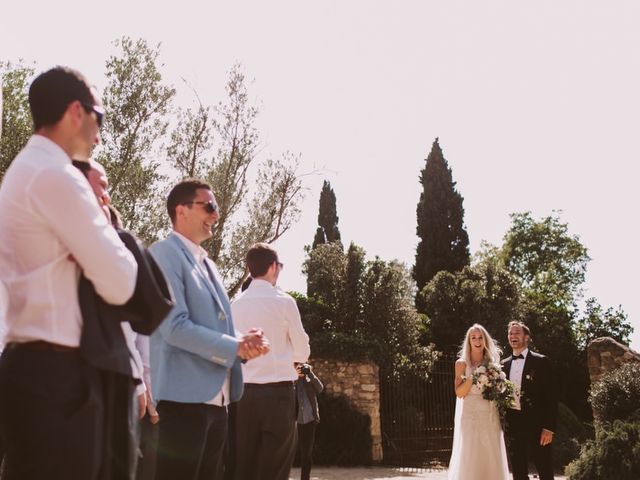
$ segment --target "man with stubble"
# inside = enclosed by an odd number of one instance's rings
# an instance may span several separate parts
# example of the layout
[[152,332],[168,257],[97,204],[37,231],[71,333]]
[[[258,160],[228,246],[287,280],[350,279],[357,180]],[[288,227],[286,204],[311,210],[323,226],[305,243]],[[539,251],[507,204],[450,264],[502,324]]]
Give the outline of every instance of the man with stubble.
[[82,356],[79,348],[83,322],[78,299],[78,284],[81,271],[92,283],[101,299],[116,306],[128,301],[135,289],[137,267],[134,257],[119,238],[98,205],[87,181],[73,165],[71,159],[87,160],[94,145],[100,142],[99,129],[104,113],[97,96],[82,74],[66,67],[55,67],[37,77],[29,88],[29,103],[34,125],[34,134],[6,171],[0,191],[0,280],[7,288],[10,299],[7,321],[7,344],[0,362],[0,429],[7,446],[5,461],[5,480],[55,478],[91,480],[96,478],[101,462],[101,450],[103,407],[101,397],[99,375]]

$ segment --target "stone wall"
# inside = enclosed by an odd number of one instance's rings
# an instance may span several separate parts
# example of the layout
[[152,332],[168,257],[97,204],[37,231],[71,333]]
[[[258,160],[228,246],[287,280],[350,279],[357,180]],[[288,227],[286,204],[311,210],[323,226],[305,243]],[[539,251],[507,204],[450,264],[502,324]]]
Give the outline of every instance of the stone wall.
[[588,366],[591,383],[599,380],[602,375],[617,368],[627,362],[640,362],[640,354],[609,337],[601,337],[591,341],[587,348]]
[[372,458],[374,462],[382,461],[382,443],[380,417],[380,399],[379,372],[378,366],[371,362],[360,362],[356,363],[318,359],[312,359],[310,362],[317,374],[324,384],[326,393],[335,396],[343,395],[347,397],[356,410],[369,416],[371,420]]

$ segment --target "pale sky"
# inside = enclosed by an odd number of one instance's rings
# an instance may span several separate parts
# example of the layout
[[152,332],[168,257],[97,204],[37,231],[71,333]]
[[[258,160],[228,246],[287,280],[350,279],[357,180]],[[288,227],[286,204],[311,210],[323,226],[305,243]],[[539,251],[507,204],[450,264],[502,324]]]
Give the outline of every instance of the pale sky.
[[40,7],[30,2],[13,2],[3,7],[0,22],[0,60],[33,59],[40,71],[61,63],[81,69],[99,87],[104,85],[104,62],[114,50],[111,42],[123,34],[161,44],[164,78],[181,90],[180,103],[191,101],[181,76],[197,89],[202,100],[213,104],[224,98],[225,74],[235,62],[241,62],[248,77],[255,79],[249,92],[262,105],[258,123],[262,136],[264,158],[288,150],[302,155],[301,171],[323,170],[321,174],[307,178],[308,193],[300,222],[276,245],[286,266],[280,281],[282,288],[305,292],[305,281],[300,272],[305,244],[311,243],[315,231],[320,187],[327,178],[336,192],[343,243],[355,242],[369,254],[412,264],[417,243],[415,210],[420,191],[418,176],[435,136],[439,140],[464,200],[465,221],[474,253],[483,239],[499,245],[509,224],[509,213],[530,210],[538,218],[560,208],[573,233],[579,235],[593,259],[588,268],[586,296],[595,296],[604,307],[623,305],[636,329],[631,346],[640,351],[640,299],[636,280],[640,267],[637,240],[640,235],[635,184],[640,150],[639,120],[640,114],[640,4],[636,1],[427,1],[258,1],[208,2],[110,1],[98,6],[86,2],[61,0]]

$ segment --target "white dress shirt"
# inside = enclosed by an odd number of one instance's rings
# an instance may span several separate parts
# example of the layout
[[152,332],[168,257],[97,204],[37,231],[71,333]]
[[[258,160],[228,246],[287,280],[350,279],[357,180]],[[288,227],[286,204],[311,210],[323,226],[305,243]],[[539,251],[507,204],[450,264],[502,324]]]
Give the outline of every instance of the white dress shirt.
[[527,348],[520,353],[523,355],[524,359],[512,359],[509,377],[509,380],[513,382],[516,386],[515,399],[515,403],[512,408],[516,410],[521,410],[520,396],[521,392],[522,379],[523,371],[525,363],[529,350]]
[[99,207],[89,184],[64,151],[55,143],[41,135],[33,135],[6,172],[0,190],[0,279],[7,289],[10,299],[7,317],[7,342],[22,342],[40,340],[72,347],[80,346],[82,318],[78,302],[78,281],[81,270],[93,284],[97,292],[107,303],[122,305],[131,297],[136,284],[137,265],[131,252],[125,247]]
[[[206,262],[211,262],[210,268],[215,268],[212,261],[208,259],[208,253],[199,245],[198,245],[174,230],[174,234],[184,243],[186,247],[194,257],[203,274],[208,281],[213,284],[213,282],[207,270]],[[214,398],[204,403],[219,406],[225,406],[229,404],[230,393],[230,372],[228,371],[221,390]],[[224,288],[222,285],[220,287]]]
[[309,338],[303,328],[300,315],[294,298],[264,280],[254,279],[247,290],[238,296],[232,304],[232,311],[235,324],[237,329],[243,332],[255,327],[263,330],[265,337],[270,341],[270,351],[266,354],[248,361],[243,366],[244,383],[254,383],[261,384],[297,380],[298,376],[294,366],[294,362],[307,362],[310,353]]

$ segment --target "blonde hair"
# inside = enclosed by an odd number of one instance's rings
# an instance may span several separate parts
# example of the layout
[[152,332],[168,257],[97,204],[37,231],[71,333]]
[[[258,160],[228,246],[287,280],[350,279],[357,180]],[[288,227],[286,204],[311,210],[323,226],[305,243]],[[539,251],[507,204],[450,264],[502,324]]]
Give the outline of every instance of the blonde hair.
[[470,340],[471,332],[475,330],[479,330],[483,336],[484,342],[484,346],[483,357],[491,362],[499,363],[502,352],[501,350],[485,328],[481,325],[476,323],[471,326],[467,331],[459,353],[459,358],[463,359],[469,366],[471,363],[471,357]]

